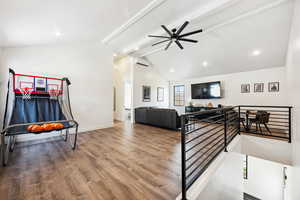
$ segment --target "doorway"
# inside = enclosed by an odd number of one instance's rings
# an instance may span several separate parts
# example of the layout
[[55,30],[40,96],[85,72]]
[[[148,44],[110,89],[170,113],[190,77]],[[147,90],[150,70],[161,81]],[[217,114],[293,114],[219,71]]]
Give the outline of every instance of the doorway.
[[132,83],[129,81],[125,81],[124,86],[124,117],[123,115],[124,121],[131,121],[132,117]]

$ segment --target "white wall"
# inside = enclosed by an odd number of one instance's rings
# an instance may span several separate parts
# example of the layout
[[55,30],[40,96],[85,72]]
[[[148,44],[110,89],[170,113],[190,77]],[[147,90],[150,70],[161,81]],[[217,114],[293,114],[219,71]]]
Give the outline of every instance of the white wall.
[[291,165],[292,163],[292,144],[289,143],[285,141],[280,141],[275,139],[263,138],[259,137],[242,135],[242,151],[241,151],[243,154],[252,156],[267,160],[268,160],[284,164]]
[[[169,106],[169,82],[161,76],[159,74],[152,66],[148,67],[144,67],[137,65],[135,65],[133,75],[134,76],[133,81],[134,79],[133,86],[134,87],[133,94],[133,106],[134,108],[146,106],[146,107],[151,106],[153,106],[163,108],[168,108]],[[151,86],[151,101],[149,102],[143,102],[143,90],[142,92],[143,86]],[[157,87],[163,87],[164,89],[164,101],[162,102],[158,102],[157,99]]]
[[283,200],[283,194],[284,196],[283,189],[284,188],[283,171],[284,165],[283,165],[265,160],[260,159],[249,156],[248,159],[248,179],[244,181],[244,192],[249,194],[260,199],[267,200]]
[[[193,100],[193,103],[204,105],[208,105],[208,102],[212,102],[215,107],[219,104],[226,105],[287,105],[287,98],[286,96],[287,92],[286,77],[285,75],[286,71],[286,67],[278,67],[280,68],[275,68],[253,71],[221,75],[188,80],[180,81],[172,81],[170,91],[170,106],[176,109],[181,113],[185,112],[184,111],[184,107],[173,107],[173,86],[179,84],[184,84],[186,89],[186,105],[188,105],[191,100],[191,84],[198,83],[217,81],[221,81],[224,98],[219,99],[207,100]],[[276,93],[268,93],[268,82],[276,82],[278,81],[280,82],[280,92]],[[264,83],[264,93],[254,93],[254,83]],[[251,93],[241,93],[241,84],[251,84]]]
[[300,0],[295,0],[294,14],[292,26],[288,56],[287,63],[287,75],[289,95],[288,99],[289,99],[290,104],[294,106],[293,111],[293,142],[292,140],[293,148],[293,161],[294,169],[292,173],[293,182],[291,190],[292,190],[291,197],[289,197],[293,200],[300,199],[300,192],[299,188],[300,178],[300,122],[300,77],[299,79],[300,71]]
[[7,85],[5,81],[5,78],[4,74],[8,73],[7,69],[6,68],[3,64],[3,56],[2,58],[3,53],[3,49],[1,47],[0,49],[0,131],[2,128],[3,116],[5,107],[6,91],[5,89]]
[[214,174],[208,184],[196,200],[241,200],[243,196],[243,158],[242,154],[231,152],[229,153],[227,153],[226,158],[222,164],[219,168]]
[[33,74],[62,77],[68,77],[72,84],[70,87],[70,98],[74,117],[79,123],[79,130],[82,131],[92,130],[112,126],[113,115],[113,104],[112,93],[113,89],[112,80],[112,52],[96,43],[83,43],[54,46],[40,46],[17,48],[8,48],[4,49],[3,61],[6,68],[10,67],[16,71],[16,73]]

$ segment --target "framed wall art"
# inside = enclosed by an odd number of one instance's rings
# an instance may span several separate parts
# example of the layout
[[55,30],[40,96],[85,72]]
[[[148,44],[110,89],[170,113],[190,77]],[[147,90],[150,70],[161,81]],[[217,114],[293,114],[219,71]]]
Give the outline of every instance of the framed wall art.
[[255,83],[254,86],[254,92],[256,93],[260,93],[264,92],[264,83]]
[[250,84],[242,84],[241,87],[241,93],[250,93]]
[[271,82],[268,84],[268,88],[269,92],[279,92],[279,82]]
[[150,102],[151,100],[151,87],[149,86],[143,86],[143,102]]

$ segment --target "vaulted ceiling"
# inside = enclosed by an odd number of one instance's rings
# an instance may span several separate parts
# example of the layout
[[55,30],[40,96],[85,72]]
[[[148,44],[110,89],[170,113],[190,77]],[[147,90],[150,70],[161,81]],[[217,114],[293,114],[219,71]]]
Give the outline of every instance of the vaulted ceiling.
[[[171,80],[253,70],[272,67],[284,66],[286,58],[293,7],[293,0],[189,0],[185,1],[179,0],[111,0],[107,1],[101,0],[75,0],[71,1],[63,0],[28,0],[24,1],[14,0],[0,0],[0,47],[10,47],[32,45],[57,44],[82,41],[94,41],[113,49],[118,54],[122,55],[127,54],[139,57],[146,57],[159,72]],[[203,28],[204,33],[191,37],[200,41],[196,44],[183,43],[185,50],[180,50],[175,44],[167,51],[163,51],[164,45],[152,47],[151,44],[160,40],[146,37],[150,34],[166,34],[159,26],[163,24],[171,28],[180,26],[186,20],[191,22],[186,31]]]
[[[161,50],[147,56],[148,58],[160,72],[168,77],[168,79],[180,79],[230,73],[256,70],[265,68],[280,67],[285,66],[289,39],[292,10],[292,3],[285,3],[247,17],[241,18],[236,17],[237,21],[218,27],[218,25],[207,25],[203,20],[204,31],[207,26],[208,32],[192,37],[200,42],[195,44],[184,43],[185,49],[181,50],[175,45],[167,51]],[[201,24],[200,20],[197,24]],[[213,27],[211,31],[209,27]],[[220,16],[216,16],[218,19]]]
[[130,18],[136,13],[148,4],[152,0],[74,0],[70,1],[66,0],[9,0],[0,0],[0,46],[4,47],[49,44],[58,44],[68,42],[94,40],[100,43],[103,38]]

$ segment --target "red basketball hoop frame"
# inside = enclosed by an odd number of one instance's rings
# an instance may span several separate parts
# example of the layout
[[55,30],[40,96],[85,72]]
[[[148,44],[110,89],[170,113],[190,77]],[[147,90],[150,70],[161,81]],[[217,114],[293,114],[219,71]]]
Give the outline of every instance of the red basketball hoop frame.
[[[59,78],[50,77],[44,76],[40,76],[21,74],[14,74],[13,79],[13,91],[17,94],[22,94],[24,100],[25,99],[30,99],[32,94],[33,95],[48,95],[51,97],[49,98],[57,99],[57,97],[63,93],[62,89],[63,83],[63,79]],[[37,90],[36,81],[37,79],[41,79],[45,81],[45,86],[44,90],[41,91]],[[23,80],[21,79],[25,79],[25,81]]]

